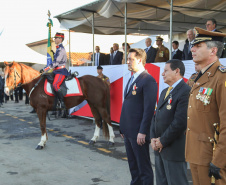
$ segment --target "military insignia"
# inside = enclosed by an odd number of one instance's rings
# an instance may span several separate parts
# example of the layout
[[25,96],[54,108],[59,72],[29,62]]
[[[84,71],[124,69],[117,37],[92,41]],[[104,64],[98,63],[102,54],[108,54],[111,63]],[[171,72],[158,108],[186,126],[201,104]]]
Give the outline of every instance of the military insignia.
[[194,28],[195,36],[196,38],[199,34],[197,30],[195,29]]
[[171,104],[172,102],[172,95],[170,93],[170,98],[168,100],[168,105],[166,106],[167,110],[171,110],[172,106]]
[[221,65],[217,68],[223,73],[225,73],[226,71],[226,66]]
[[203,101],[204,105],[208,105],[210,103],[210,99],[209,101],[210,97],[211,93],[212,94],[213,89],[209,88],[200,87],[200,89],[198,93],[198,95],[196,95],[196,99],[198,100],[199,99],[202,103]]
[[159,52],[159,57],[163,57],[164,56],[164,52],[162,51]]
[[166,107],[169,111],[172,107],[171,105],[167,105]]
[[136,95],[136,89],[138,89],[137,85],[136,87],[136,82],[133,86],[133,88],[132,95]]

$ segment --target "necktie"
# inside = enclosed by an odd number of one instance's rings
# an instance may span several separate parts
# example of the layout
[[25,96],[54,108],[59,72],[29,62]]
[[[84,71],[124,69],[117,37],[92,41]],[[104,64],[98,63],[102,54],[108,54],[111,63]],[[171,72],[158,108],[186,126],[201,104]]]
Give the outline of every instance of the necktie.
[[164,100],[165,100],[167,96],[168,96],[170,92],[173,87],[169,87],[166,93]]
[[113,65],[113,54],[110,54],[110,65]]
[[96,66],[99,66],[99,53],[96,53]]
[[172,53],[172,59],[173,57],[174,56],[176,52],[174,50]]
[[146,48],[145,50],[146,54],[148,52],[148,48]]
[[133,74],[128,85],[127,92],[127,94],[133,81],[134,76]]
[[57,45],[56,47],[58,50],[59,46],[59,45]]
[[114,52],[113,55],[113,60],[115,56],[117,52]]
[[189,41],[188,50],[188,54],[189,54],[191,47],[191,43]]

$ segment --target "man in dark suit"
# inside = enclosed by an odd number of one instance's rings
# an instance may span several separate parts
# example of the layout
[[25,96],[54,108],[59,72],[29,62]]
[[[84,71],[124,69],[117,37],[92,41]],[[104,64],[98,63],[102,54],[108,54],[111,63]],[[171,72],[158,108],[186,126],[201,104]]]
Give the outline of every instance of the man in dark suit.
[[174,41],[173,40],[172,45],[174,51],[172,53],[172,59],[177,59],[182,60],[182,59],[183,52],[177,48],[179,47],[179,42],[178,41]]
[[[97,46],[95,48],[96,53],[94,55],[94,62],[95,66],[104,65],[105,65],[105,54],[101,53],[100,52],[100,48],[101,47]],[[93,61],[93,54],[91,57],[91,61]]]
[[219,32],[223,33],[222,32],[216,29],[217,25],[217,21],[213,18],[209,19],[208,19],[206,23],[206,30],[208,31]]
[[113,46],[114,53],[113,54],[113,59],[111,65],[117,65],[122,64],[123,54],[123,52],[118,51],[119,47],[120,46],[116,43],[114,43]]
[[185,161],[185,132],[187,125],[187,113],[188,101],[189,93],[191,88],[184,82],[183,77],[185,71],[185,67],[182,61],[177,59],[173,59],[166,62],[164,70],[163,75],[164,82],[168,84],[169,88],[164,89],[161,94],[156,111],[156,113],[152,120],[151,127],[151,145],[154,151],[155,155],[155,163],[156,179],[157,185],[188,185],[187,176],[187,164]]
[[128,83],[124,91],[124,100],[121,113],[120,124],[120,129],[121,135],[124,140],[130,171],[132,178],[130,185],[153,185],[153,173],[151,165],[149,152],[150,136],[150,126],[152,117],[154,113],[157,95],[157,84],[154,78],[149,74],[145,71],[144,66],[146,62],[146,54],[144,50],[140,49],[130,49],[128,57],[128,68],[133,74]]
[[194,30],[193,29],[189,29],[187,32],[187,39],[186,39],[184,47],[183,52],[182,60],[192,60],[192,54],[190,50],[192,46],[191,42],[194,40],[195,36]]
[[114,51],[112,46],[110,49],[110,53],[106,55],[105,56],[105,64],[107,65],[111,65],[113,61],[113,55]]
[[149,38],[148,37],[145,41],[145,43],[147,47],[145,50],[145,51],[147,55],[146,63],[154,63],[154,62],[156,55],[157,50],[153,47],[151,46],[152,40]]

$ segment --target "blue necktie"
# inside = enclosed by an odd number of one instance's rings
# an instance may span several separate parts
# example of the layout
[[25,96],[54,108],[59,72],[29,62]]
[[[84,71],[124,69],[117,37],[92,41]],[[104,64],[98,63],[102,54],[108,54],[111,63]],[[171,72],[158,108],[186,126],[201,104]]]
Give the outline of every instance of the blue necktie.
[[146,54],[148,52],[148,48],[146,48],[145,50]]
[[134,76],[133,74],[128,85],[127,92],[127,94],[129,90],[131,85],[132,85],[133,80]]
[[96,53],[96,66],[99,66],[99,53]]

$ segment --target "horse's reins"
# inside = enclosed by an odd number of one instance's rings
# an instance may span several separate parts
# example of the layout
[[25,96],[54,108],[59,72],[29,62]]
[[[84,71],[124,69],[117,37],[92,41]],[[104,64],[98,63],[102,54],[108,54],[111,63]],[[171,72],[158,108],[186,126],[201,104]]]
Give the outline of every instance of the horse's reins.
[[[14,86],[7,86],[10,87],[14,87],[14,89],[15,89],[30,82],[30,81],[22,84],[22,79],[23,69],[20,63],[17,63],[20,65],[21,69],[21,77],[15,68],[8,68],[10,69],[14,69]],[[29,94],[29,99],[30,97],[30,96],[33,91],[38,85],[41,80],[42,80],[43,76],[41,76],[41,77],[31,90]],[[18,76],[21,80],[21,84],[20,82],[17,86],[16,83],[16,76]],[[31,80],[32,81],[34,79],[40,76],[42,74],[39,75]]]

